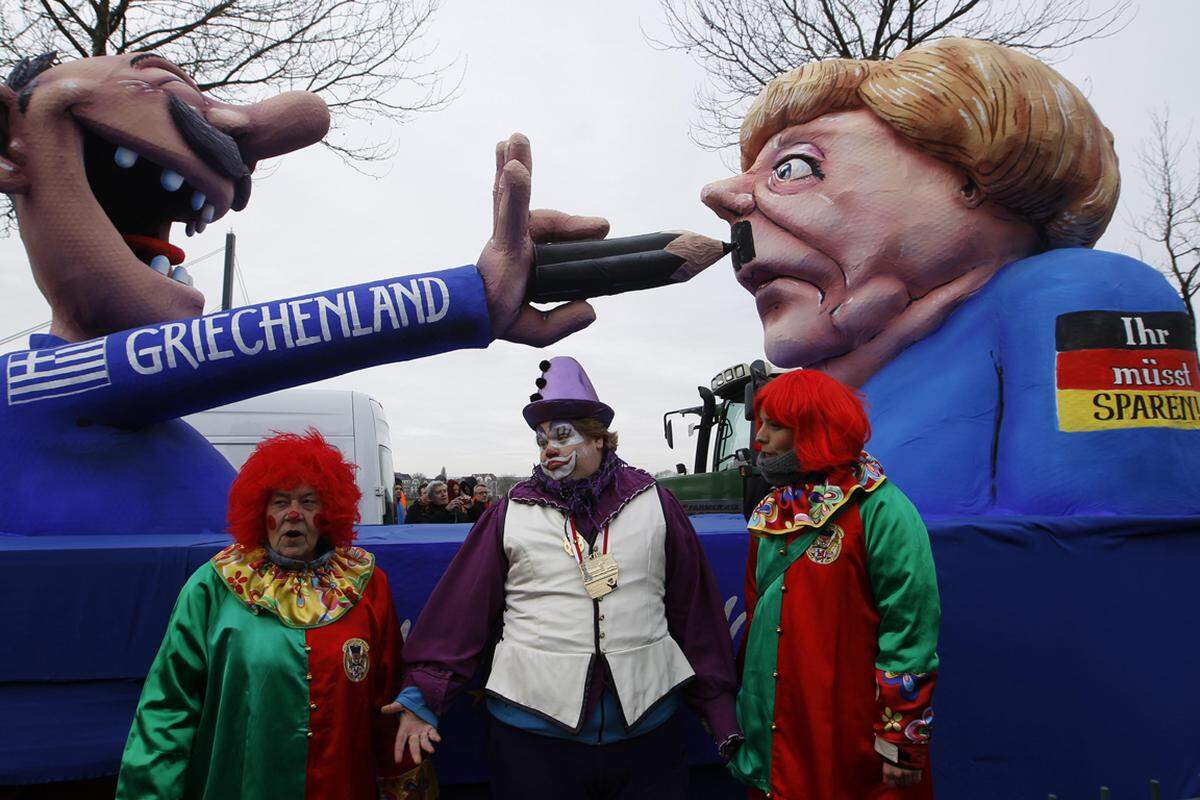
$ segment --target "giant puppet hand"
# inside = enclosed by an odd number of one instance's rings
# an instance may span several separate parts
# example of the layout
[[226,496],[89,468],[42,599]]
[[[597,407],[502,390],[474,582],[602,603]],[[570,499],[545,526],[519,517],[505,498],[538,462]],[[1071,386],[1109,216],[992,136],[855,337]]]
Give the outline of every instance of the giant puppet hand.
[[532,271],[535,243],[605,238],[609,229],[608,221],[600,217],[575,216],[552,210],[529,210],[532,163],[530,143],[524,135],[515,133],[496,147],[496,172],[493,197],[494,201],[493,233],[478,259],[477,267],[483,279],[493,335],[497,338],[539,347],[548,345],[588,326],[595,318],[594,309],[585,301],[570,302],[548,311],[541,311],[525,303],[527,283]]

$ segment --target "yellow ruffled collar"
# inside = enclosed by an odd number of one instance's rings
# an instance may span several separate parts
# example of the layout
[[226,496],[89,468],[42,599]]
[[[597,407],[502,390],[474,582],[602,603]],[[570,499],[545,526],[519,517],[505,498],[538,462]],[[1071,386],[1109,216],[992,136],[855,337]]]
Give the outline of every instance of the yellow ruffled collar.
[[285,626],[296,628],[315,628],[336,621],[358,602],[373,572],[375,560],[371,553],[354,546],[336,548],[325,563],[312,569],[296,570],[285,569],[272,561],[264,547],[249,549],[235,543],[218,553],[210,562],[229,590],[254,613],[264,610],[277,616]]

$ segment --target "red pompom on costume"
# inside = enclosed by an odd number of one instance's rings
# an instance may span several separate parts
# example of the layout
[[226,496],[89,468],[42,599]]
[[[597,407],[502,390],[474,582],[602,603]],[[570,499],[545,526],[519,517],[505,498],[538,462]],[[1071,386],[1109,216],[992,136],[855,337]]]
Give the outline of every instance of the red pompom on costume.
[[355,465],[351,464],[313,428],[304,434],[281,433],[265,440],[258,445],[240,470],[230,489],[228,512],[229,532],[236,542],[248,548],[258,547],[264,540],[264,513],[270,494],[278,490],[290,490],[303,483],[308,483],[322,500],[321,528],[323,537],[335,548],[349,545],[355,536],[354,526],[360,519],[358,504],[362,495],[354,481]]
[[[748,526],[753,537],[746,575],[747,632],[737,714],[746,739],[730,761],[731,772],[750,787],[751,798],[844,798],[925,800],[933,795],[927,756],[933,721],[932,697],[938,668],[936,648],[940,621],[938,590],[927,530],[913,505],[862,449],[871,429],[857,393],[820,372],[801,370],[775,378],[754,399],[755,414],[791,428],[802,475],[792,484],[776,486],[751,515]],[[919,779],[905,789],[884,784],[884,761]]]

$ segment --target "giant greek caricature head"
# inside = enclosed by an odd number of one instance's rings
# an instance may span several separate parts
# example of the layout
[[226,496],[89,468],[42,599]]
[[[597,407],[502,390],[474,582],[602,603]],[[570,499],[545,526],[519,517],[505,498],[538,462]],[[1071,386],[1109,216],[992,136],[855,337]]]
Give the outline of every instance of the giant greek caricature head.
[[38,286],[52,306],[52,333],[75,341],[132,327],[202,314],[204,298],[175,267],[184,256],[170,241],[173,222],[199,227],[245,207],[250,197],[251,174],[258,160],[286,153],[319,141],[328,129],[329,115],[323,100],[308,92],[288,92],[252,105],[238,106],[217,101],[202,92],[188,73],[154,53],[86,58],[55,65],[53,53],[21,60],[0,88],[0,190],[13,197],[20,230]]
[[1010,49],[977,40],[947,39],[907,51],[891,61],[830,60],[810,63],[772,81],[757,98],[741,127],[741,174],[705,186],[702,200],[729,223],[749,222],[755,256],[739,267],[737,280],[754,295],[764,329],[766,355],[780,366],[821,368],[857,386],[903,349],[932,331],[1003,265],[1046,249],[1094,245],[1113,214],[1120,184],[1111,135],[1079,90],[1043,63]]

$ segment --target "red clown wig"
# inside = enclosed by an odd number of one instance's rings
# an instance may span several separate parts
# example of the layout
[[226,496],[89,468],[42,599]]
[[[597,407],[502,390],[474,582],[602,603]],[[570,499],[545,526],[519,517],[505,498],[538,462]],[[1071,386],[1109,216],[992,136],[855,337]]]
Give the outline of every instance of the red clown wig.
[[754,400],[755,417],[760,419],[764,414],[773,421],[792,429],[794,436],[794,448],[802,470],[807,473],[826,473],[855,462],[870,434],[870,425],[859,394],[826,374],[811,370],[796,370],[775,378],[758,391]]
[[261,545],[266,537],[266,507],[271,494],[276,491],[290,491],[305,482],[315,490],[322,504],[322,512],[318,519],[322,535],[334,547],[348,545],[355,536],[353,525],[359,521],[358,503],[361,495],[354,478],[355,466],[344,460],[340,452],[326,441],[317,430],[311,428],[303,435],[288,433],[277,434],[260,442],[235,478],[230,491],[228,506],[228,522],[231,535],[239,544],[251,548]]

